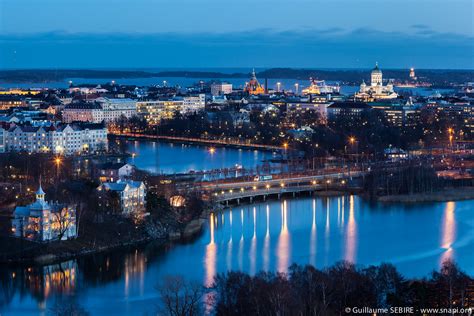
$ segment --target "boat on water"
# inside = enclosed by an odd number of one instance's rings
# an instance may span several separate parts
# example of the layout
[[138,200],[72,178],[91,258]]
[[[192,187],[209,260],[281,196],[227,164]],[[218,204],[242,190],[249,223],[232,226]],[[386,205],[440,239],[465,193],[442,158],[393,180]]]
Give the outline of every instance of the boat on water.
[[310,78],[310,86],[309,86],[301,91],[303,95],[316,94],[322,94],[339,93],[340,91],[340,86],[338,85],[327,85],[325,81],[326,80],[317,80],[313,78]]

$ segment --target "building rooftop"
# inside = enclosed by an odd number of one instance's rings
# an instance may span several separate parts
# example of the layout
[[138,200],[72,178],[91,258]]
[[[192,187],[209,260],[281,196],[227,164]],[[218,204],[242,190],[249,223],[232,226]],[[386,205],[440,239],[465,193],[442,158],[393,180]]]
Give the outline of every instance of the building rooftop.
[[75,102],[68,104],[65,108],[65,110],[70,109],[91,109],[89,110],[96,109],[102,109],[101,105],[95,102]]
[[356,102],[342,101],[340,102],[335,102],[328,106],[328,108],[348,108],[346,109],[353,108],[358,108],[367,109],[371,107],[366,103],[364,102]]

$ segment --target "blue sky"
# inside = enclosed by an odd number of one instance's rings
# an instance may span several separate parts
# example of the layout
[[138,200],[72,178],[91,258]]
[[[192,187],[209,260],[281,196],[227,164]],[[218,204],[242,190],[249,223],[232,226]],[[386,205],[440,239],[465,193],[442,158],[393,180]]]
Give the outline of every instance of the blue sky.
[[474,68],[474,9],[472,0],[233,0],[11,0],[0,0],[0,68],[15,68],[120,67],[126,68],[149,67],[325,67],[370,67],[376,60],[391,68]]

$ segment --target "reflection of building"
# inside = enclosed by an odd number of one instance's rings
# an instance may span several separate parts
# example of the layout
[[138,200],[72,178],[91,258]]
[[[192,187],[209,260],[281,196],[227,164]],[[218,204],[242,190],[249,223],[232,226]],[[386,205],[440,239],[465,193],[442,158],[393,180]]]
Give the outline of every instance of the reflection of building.
[[129,214],[135,211],[143,210],[145,206],[145,202],[146,188],[143,182],[139,181],[125,180],[119,180],[116,182],[106,182],[99,186],[98,190],[112,191],[116,192],[119,196],[121,205],[122,212],[125,214]]
[[23,275],[17,275],[13,273],[12,277],[25,282],[26,287],[28,288],[33,296],[39,300],[40,304],[44,304],[45,300],[53,294],[73,294],[78,282],[77,277],[77,264],[75,260],[71,260],[63,262],[44,266],[35,266],[23,269]]
[[43,267],[44,285],[44,297],[48,298],[50,294],[54,293],[58,293],[69,294],[74,293],[74,289],[76,288],[77,278],[76,274],[77,272],[77,264],[74,259],[69,261],[63,262],[56,264],[45,266]]
[[252,74],[250,81],[245,85],[244,92],[246,92],[250,94],[263,94],[266,92],[265,91],[264,87],[261,86],[256,77],[255,69],[254,71],[253,69]]
[[41,186],[36,193],[36,201],[30,205],[24,206],[17,206],[14,212],[14,218],[12,222],[12,231],[15,236],[37,241],[47,241],[59,239],[63,240],[76,237],[76,216],[74,208],[64,205],[56,203],[48,203],[45,199],[45,194]]
[[383,81],[382,72],[379,68],[377,63],[375,67],[371,73],[371,81],[369,86],[363,81],[360,87],[360,91],[354,96],[358,99],[361,99],[367,101],[372,101],[378,99],[393,99],[398,97],[397,93],[395,93],[393,89],[393,85],[390,81],[386,86],[383,86]]

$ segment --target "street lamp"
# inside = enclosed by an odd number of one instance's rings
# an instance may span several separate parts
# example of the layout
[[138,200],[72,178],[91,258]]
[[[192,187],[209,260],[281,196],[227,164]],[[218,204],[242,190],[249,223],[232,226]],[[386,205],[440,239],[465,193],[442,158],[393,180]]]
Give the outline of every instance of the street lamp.
[[59,168],[61,163],[62,163],[62,161],[60,157],[56,157],[54,160],[56,167],[56,177],[58,177]]
[[454,129],[452,128],[448,128],[449,140],[451,149],[453,149],[453,139]]
[[61,158],[58,155],[54,160],[55,166],[56,164],[56,174],[55,193],[55,197],[57,197],[58,184],[59,180],[59,169],[62,162]]

